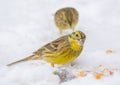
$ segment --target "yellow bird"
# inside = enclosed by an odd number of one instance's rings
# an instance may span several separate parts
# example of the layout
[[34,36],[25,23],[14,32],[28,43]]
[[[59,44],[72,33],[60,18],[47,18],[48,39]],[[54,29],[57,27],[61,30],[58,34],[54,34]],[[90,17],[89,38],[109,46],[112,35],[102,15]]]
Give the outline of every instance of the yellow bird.
[[67,7],[65,8],[60,9],[56,12],[54,17],[56,26],[59,28],[60,32],[60,34],[62,34],[62,30],[69,29],[71,29],[69,28],[73,29],[74,32],[74,29],[78,22],[79,16],[78,12],[75,8],[69,7]]
[[75,31],[77,32],[74,32],[70,34],[63,36],[45,45],[39,49],[35,52],[34,53],[34,54],[30,56],[15,62],[9,64],[6,66],[10,66],[17,63],[26,61],[31,60],[38,60],[42,59],[48,62],[48,63],[52,63],[51,64],[54,68],[54,64],[64,64],[69,63],[71,62],[79,56],[82,51],[83,47],[86,37],[86,36],[83,32],[79,31]]

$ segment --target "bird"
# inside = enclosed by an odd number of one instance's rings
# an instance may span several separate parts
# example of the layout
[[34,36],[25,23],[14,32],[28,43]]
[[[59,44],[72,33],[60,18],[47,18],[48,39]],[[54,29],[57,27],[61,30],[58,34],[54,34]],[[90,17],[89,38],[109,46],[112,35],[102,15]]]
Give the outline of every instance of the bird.
[[55,15],[54,16],[54,20],[56,25],[59,29],[60,30],[60,34],[62,34],[62,31],[66,29],[70,29],[71,28],[74,32],[75,27],[77,24],[79,19],[79,15],[78,11],[74,8],[70,7],[65,7],[67,8],[62,8],[56,11]]
[[73,32],[69,34],[62,36],[53,41],[52,41],[49,43],[43,46],[36,51],[32,53],[34,54],[30,56],[17,61],[9,64],[6,66],[10,66],[18,63],[27,61],[32,60],[40,60],[42,59],[51,64],[51,65],[53,68],[55,64],[59,65],[63,65],[71,62],[77,58],[81,53],[83,49],[84,43],[86,39],[86,35],[81,31],[77,31]]

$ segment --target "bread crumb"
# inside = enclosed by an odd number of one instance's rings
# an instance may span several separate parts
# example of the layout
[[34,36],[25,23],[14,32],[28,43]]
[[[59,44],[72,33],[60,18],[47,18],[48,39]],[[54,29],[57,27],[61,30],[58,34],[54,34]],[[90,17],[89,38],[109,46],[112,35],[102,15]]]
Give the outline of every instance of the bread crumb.
[[97,73],[96,75],[95,73],[95,78],[97,79],[101,79],[101,77],[105,74],[101,73]]
[[78,77],[83,77],[87,75],[87,72],[83,71],[81,71],[75,76]]
[[109,49],[110,50],[106,50],[107,55],[108,54],[113,53],[113,50]]

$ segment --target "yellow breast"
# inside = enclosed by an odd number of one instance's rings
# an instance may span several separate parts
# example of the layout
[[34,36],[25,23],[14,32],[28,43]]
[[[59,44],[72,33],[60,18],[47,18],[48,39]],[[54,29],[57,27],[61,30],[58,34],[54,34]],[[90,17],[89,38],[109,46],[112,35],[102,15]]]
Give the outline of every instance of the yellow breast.
[[60,51],[54,54],[50,57],[46,57],[46,59],[45,60],[50,63],[57,64],[65,64],[71,62],[78,57],[82,50],[83,46],[79,46],[77,42],[75,41],[70,41],[70,44],[69,45],[71,46],[67,47],[63,47],[65,48]]
[[69,42],[72,49],[76,51],[80,50],[82,46],[79,45],[78,40],[69,39]]

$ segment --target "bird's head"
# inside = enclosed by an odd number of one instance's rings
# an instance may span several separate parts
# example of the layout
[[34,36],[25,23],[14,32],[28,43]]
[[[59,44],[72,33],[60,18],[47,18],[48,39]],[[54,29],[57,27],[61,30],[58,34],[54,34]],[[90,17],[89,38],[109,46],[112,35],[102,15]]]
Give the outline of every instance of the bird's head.
[[79,48],[79,46],[83,46],[84,42],[85,42],[86,36],[83,32],[79,31],[76,31],[70,34],[69,35],[69,41],[72,43],[74,43],[72,44],[77,46],[77,44]]

